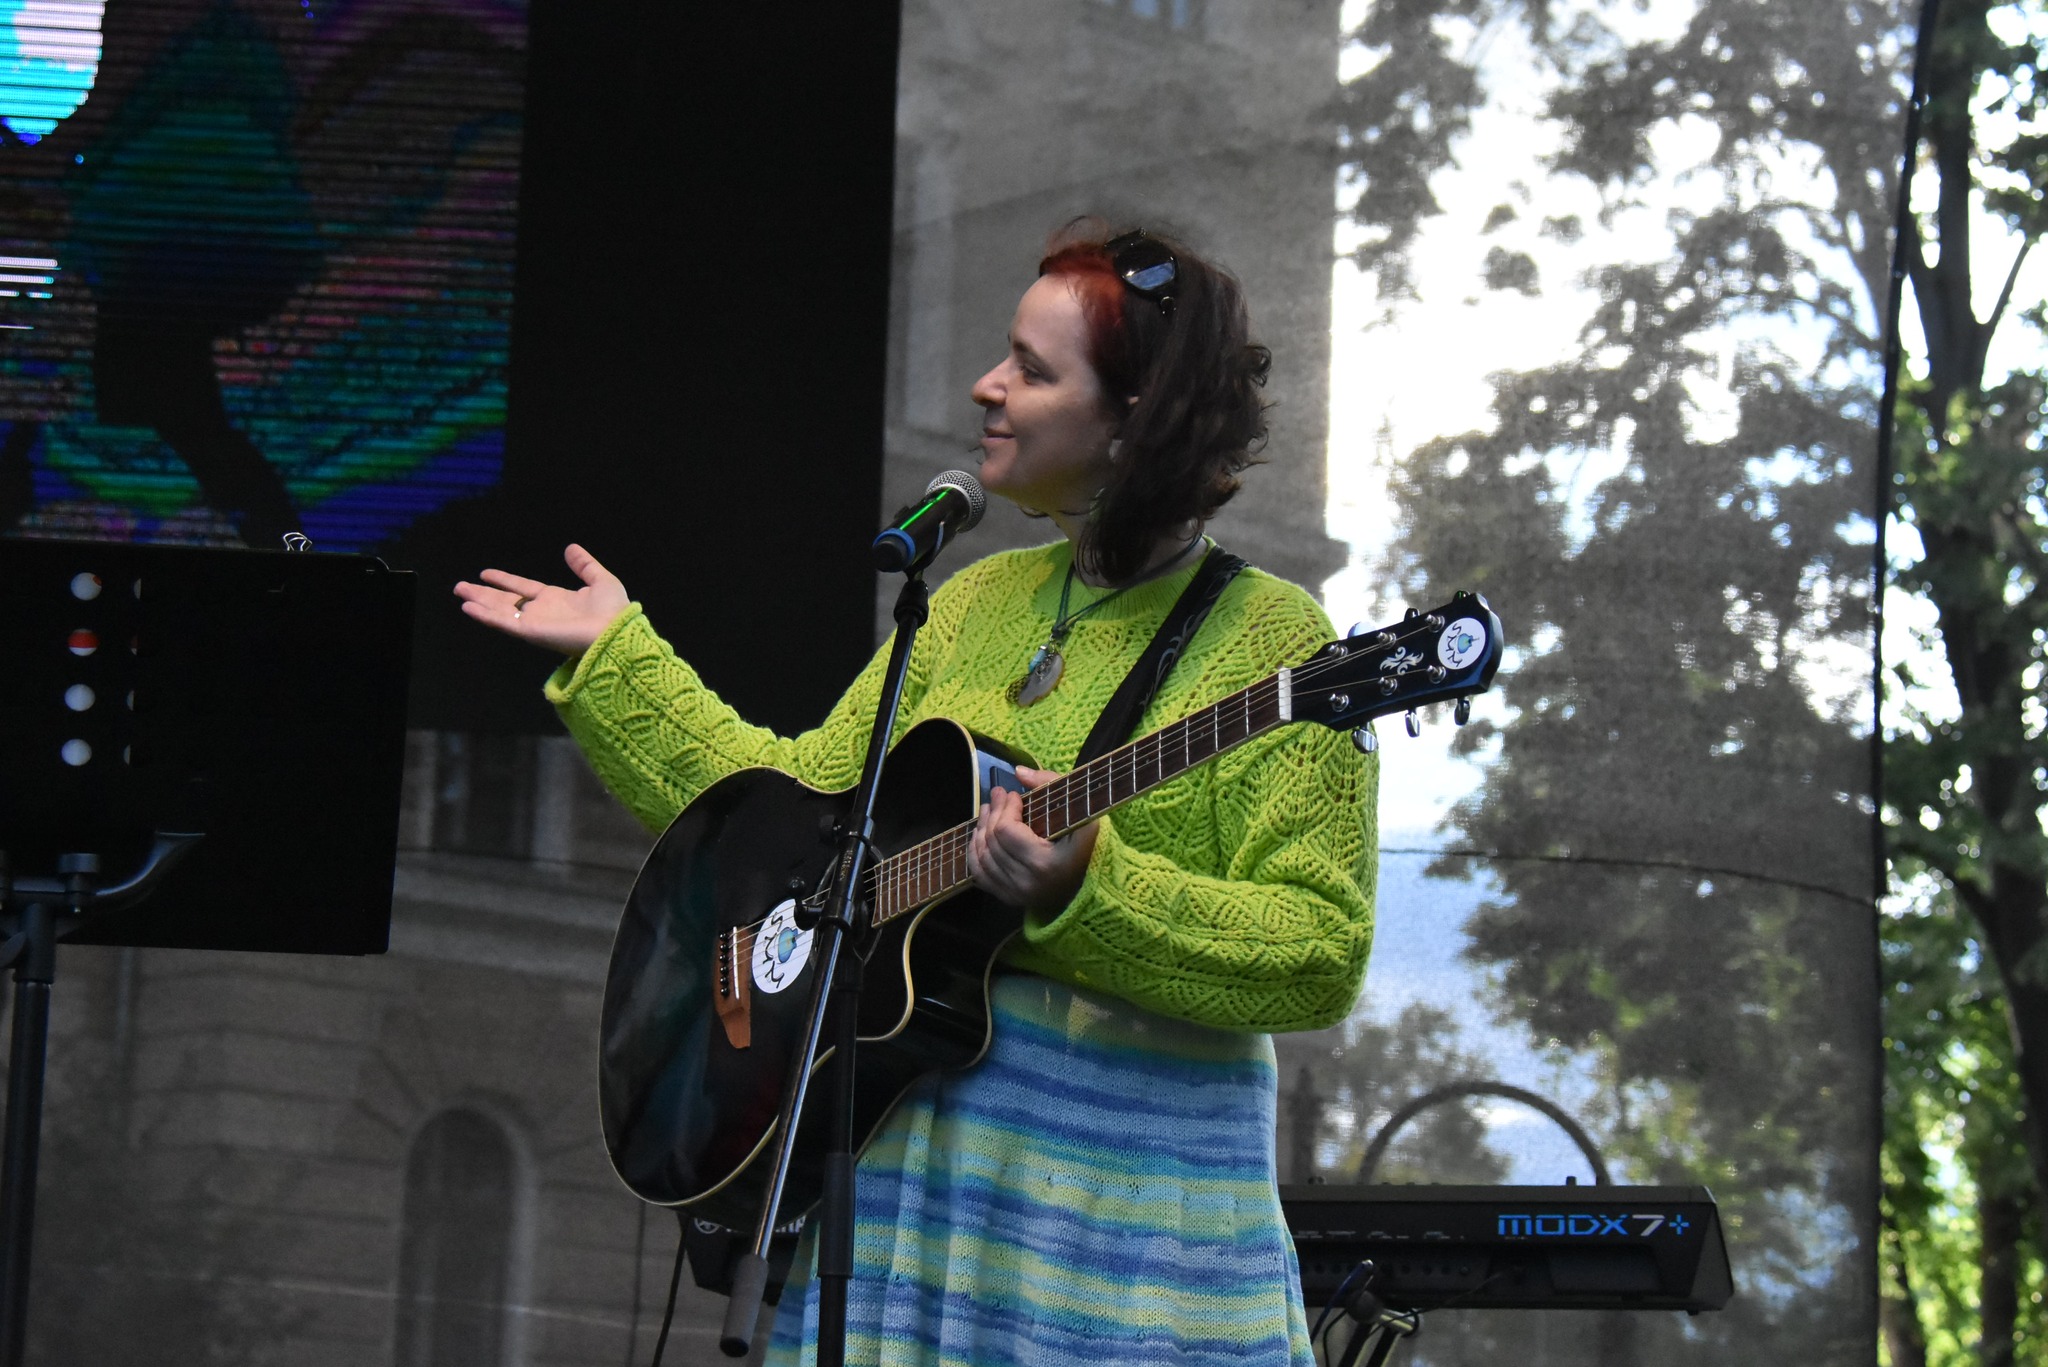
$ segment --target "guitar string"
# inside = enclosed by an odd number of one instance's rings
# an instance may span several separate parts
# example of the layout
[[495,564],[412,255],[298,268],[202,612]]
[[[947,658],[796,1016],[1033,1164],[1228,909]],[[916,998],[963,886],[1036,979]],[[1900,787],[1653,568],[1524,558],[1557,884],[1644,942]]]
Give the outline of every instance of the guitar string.
[[[1198,722],[1209,721],[1211,751],[1196,762],[1206,762],[1279,721],[1277,714],[1263,727],[1256,724],[1257,710],[1277,701],[1277,674],[1113,752],[1066,776],[1061,782],[1025,795],[1026,819],[1036,830],[1043,823],[1048,831],[1055,795],[1065,806],[1068,819],[1072,814],[1071,793],[1083,775],[1084,811],[1093,814],[1093,794],[1100,785],[1109,799],[1104,810],[1116,805],[1115,792],[1121,778],[1135,796],[1141,770],[1149,767],[1158,775],[1161,761],[1174,744],[1180,744],[1186,761]],[[976,823],[965,822],[883,861],[871,875],[876,923],[886,922],[920,906],[933,895],[962,883],[963,855]],[[1312,660],[1292,671],[1291,682],[1309,686],[1328,670],[1347,665],[1348,657]],[[1427,624],[1405,633],[1393,628],[1393,640],[1376,643],[1381,651],[1441,629]],[[1244,716],[1230,721],[1231,740],[1224,742],[1220,725],[1235,703]],[[928,891],[924,882],[935,869],[941,876]]]
[[[1057,795],[1045,787],[1024,795],[1026,820],[1037,830],[1042,824],[1048,829],[1056,795],[1072,817],[1071,793],[1076,783],[1091,796],[1100,780],[1112,807],[1119,778],[1135,794],[1140,769],[1150,766],[1154,771],[1177,738],[1184,755],[1190,752],[1189,737],[1199,717],[1220,718],[1235,701],[1244,709],[1243,734],[1235,734],[1240,723],[1232,722],[1233,746],[1261,729],[1252,724],[1253,710],[1278,700],[1277,678],[1270,678],[1103,757],[1065,777]],[[890,859],[910,863],[894,870],[889,859],[877,870],[876,922],[891,920],[961,881],[956,870],[964,867],[964,850],[971,841],[974,821],[955,826]],[[1211,743],[1218,746],[1207,759],[1227,748],[1212,726]],[[940,876],[928,891],[924,884],[925,876],[935,869]],[[883,905],[893,893],[898,895],[893,905]],[[1092,801],[1084,799],[1084,809],[1093,812]]]
[[[1279,721],[1276,707],[1273,721],[1262,727],[1254,725],[1254,709],[1278,700],[1277,674],[1095,760],[1053,784],[1025,795],[1025,818],[1036,831],[1043,822],[1048,830],[1055,796],[1066,806],[1065,816],[1071,817],[1071,792],[1084,774],[1084,810],[1093,814],[1092,797],[1099,780],[1109,799],[1104,810],[1116,805],[1115,792],[1119,778],[1127,779],[1132,796],[1138,791],[1138,773],[1149,766],[1158,774],[1161,760],[1175,742],[1181,745],[1185,762],[1197,721],[1210,720],[1212,750],[1195,763],[1206,762]],[[883,861],[872,874],[877,910],[873,920],[883,923],[923,904],[930,896],[965,881],[951,869],[971,839],[974,821],[963,823]],[[1311,660],[1291,672],[1290,684],[1312,685],[1324,672],[1349,665],[1348,656]],[[1215,725],[1235,702],[1242,707],[1241,733],[1224,743]],[[1424,622],[1418,629],[1404,632],[1388,627],[1393,639],[1373,644],[1383,651],[1442,629]],[[923,886],[924,876],[936,865],[944,876],[929,892]],[[879,905],[893,892],[901,895],[900,904],[889,908]],[[1195,766],[1184,762],[1181,770]]]
[[[1278,701],[1279,679],[1277,673],[1082,766],[1058,782],[1025,794],[1025,818],[1036,831],[1040,818],[1050,818],[1054,787],[1071,815],[1074,781],[1087,774],[1083,795],[1092,795],[1098,778],[1103,780],[1113,808],[1117,776],[1124,773],[1135,796],[1141,761],[1157,767],[1178,732],[1184,759],[1197,722],[1209,720],[1213,749],[1197,763],[1205,763],[1259,733],[1252,723],[1254,702]],[[879,903],[890,894],[909,891],[898,906],[886,909],[878,905],[871,919],[876,925],[893,920],[961,881],[951,870],[965,867],[965,854],[976,822],[970,819],[884,859],[868,873],[871,899]],[[1370,647],[1386,651],[1442,629],[1419,617],[1416,630],[1388,628],[1367,635]],[[1290,671],[1290,687],[1311,685],[1330,670],[1355,666],[1348,655],[1323,659],[1313,658]],[[1233,702],[1242,705],[1244,732],[1223,744],[1216,724]],[[748,963],[766,917],[736,927],[746,951],[740,959]],[[927,877],[938,875],[929,891],[923,889]],[[1382,642],[1376,638],[1390,632],[1393,638]]]
[[[1185,771],[1197,722],[1205,718],[1211,723],[1210,750],[1199,762],[1206,762],[1279,721],[1275,707],[1273,720],[1261,727],[1255,721],[1266,705],[1277,701],[1277,674],[1116,751],[1065,777],[1061,783],[1026,794],[1025,818],[1035,828],[1053,829],[1050,819],[1055,797],[1066,807],[1064,826],[1073,826],[1071,792],[1084,774],[1084,811],[1093,814],[1093,794],[1099,782],[1109,800],[1104,810],[1116,805],[1115,793],[1119,778],[1126,780],[1133,796],[1138,790],[1140,770],[1150,768],[1164,782],[1161,761],[1175,743],[1181,744]],[[885,922],[923,904],[932,894],[960,884],[961,853],[971,838],[974,823],[968,821],[882,862],[873,875],[876,922]],[[1311,661],[1293,671],[1291,681],[1310,686],[1326,671],[1346,664],[1348,656]],[[1380,650],[1441,629],[1426,623],[1418,630],[1393,633],[1393,640],[1378,643]],[[1225,744],[1219,725],[1234,703],[1242,708],[1244,716],[1231,722],[1232,738]],[[928,892],[924,881],[935,865],[943,874]]]

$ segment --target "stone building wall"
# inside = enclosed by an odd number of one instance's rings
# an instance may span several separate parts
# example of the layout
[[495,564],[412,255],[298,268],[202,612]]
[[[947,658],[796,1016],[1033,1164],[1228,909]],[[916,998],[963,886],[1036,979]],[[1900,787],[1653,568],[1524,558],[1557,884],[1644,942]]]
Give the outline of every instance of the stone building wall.
[[[1176,229],[1243,280],[1258,335],[1274,350],[1269,466],[1255,470],[1214,527],[1219,537],[1259,565],[1316,589],[1343,561],[1324,524],[1335,152],[1326,109],[1337,88],[1338,17],[1336,0],[1076,0],[1033,6],[912,0],[906,4],[899,101],[896,250],[885,505],[907,501],[936,470],[969,462],[980,422],[968,389],[1004,353],[1007,324],[1051,231],[1082,213]],[[977,553],[1056,535],[1003,505],[974,534]]]
[[[188,1276],[215,1302],[221,1336],[262,1363],[341,1367],[392,1361],[403,1299],[400,1270],[408,1162],[424,1126],[454,1111],[482,1116],[511,1150],[500,1361],[538,1367],[626,1360],[638,1291],[641,1336],[650,1345],[675,1228],[667,1212],[642,1209],[609,1170],[596,1122],[596,1029],[609,941],[647,837],[598,786],[564,738],[506,742],[531,760],[497,781],[554,785],[536,809],[553,817],[527,836],[556,859],[410,849],[400,857],[390,953],[364,959],[86,948],[64,951],[53,1069],[76,1073],[112,1056],[114,999],[126,998],[125,1042],[112,1087],[77,1088],[53,1097],[52,1130],[67,1132],[82,1109],[122,1132],[115,1164],[130,1164],[146,1201],[157,1275]],[[415,800],[460,790],[469,776],[447,764],[446,738],[420,734],[409,748],[408,791]],[[680,1360],[709,1360],[720,1302],[686,1296]],[[45,1212],[44,1244],[61,1265],[66,1247]],[[74,1182],[82,1175],[61,1161],[46,1166],[46,1179]],[[418,834],[432,824],[414,800],[403,818]],[[78,1273],[62,1265],[38,1270],[40,1281]]]

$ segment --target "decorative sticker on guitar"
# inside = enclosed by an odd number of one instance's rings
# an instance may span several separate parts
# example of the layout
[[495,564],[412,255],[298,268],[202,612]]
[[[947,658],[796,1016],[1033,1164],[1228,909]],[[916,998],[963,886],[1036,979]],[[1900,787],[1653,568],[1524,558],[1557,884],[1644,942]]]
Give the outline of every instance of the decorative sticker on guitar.
[[797,927],[794,900],[786,900],[771,911],[758,928],[751,963],[753,983],[761,992],[772,994],[782,991],[795,981],[807,962],[814,932]]
[[1438,658],[1443,665],[1452,670],[1464,669],[1480,656],[1488,642],[1485,626],[1475,619],[1467,617],[1453,622],[1440,636],[1437,647]]
[[1403,646],[1381,660],[1378,667],[1383,674],[1405,675],[1422,666],[1425,657]]

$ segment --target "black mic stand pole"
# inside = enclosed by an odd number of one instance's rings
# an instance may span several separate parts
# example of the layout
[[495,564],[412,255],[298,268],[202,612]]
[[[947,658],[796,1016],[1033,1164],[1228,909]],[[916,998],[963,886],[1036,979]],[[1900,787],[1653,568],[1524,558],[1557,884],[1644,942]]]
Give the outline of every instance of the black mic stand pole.
[[775,1158],[751,1249],[737,1260],[720,1346],[730,1358],[748,1354],[764,1296],[769,1269],[768,1256],[813,1066],[829,1015],[832,1023],[833,1114],[823,1166],[823,1193],[815,1221],[819,1288],[818,1367],[843,1367],[848,1287],[853,1273],[854,1224],[853,1083],[861,962],[858,952],[841,960],[847,937],[865,932],[867,910],[859,896],[869,861],[878,778],[891,738],[916,633],[929,616],[929,590],[921,574],[941,546],[909,566],[894,611],[896,630],[863,770],[840,834],[841,849],[813,947],[819,964],[805,1040],[785,1085]]
[[0,853],[0,911],[12,924],[13,932],[0,947],[0,968],[12,964],[15,984],[5,1120],[4,1158],[0,1158],[0,1367],[19,1367],[24,1362],[34,1219],[50,1011],[56,944],[95,911],[113,909],[142,898],[200,838],[197,834],[159,833],[141,868],[122,885],[97,891],[93,886],[100,860],[93,854],[66,854],[61,860],[62,880],[14,878],[4,853]]

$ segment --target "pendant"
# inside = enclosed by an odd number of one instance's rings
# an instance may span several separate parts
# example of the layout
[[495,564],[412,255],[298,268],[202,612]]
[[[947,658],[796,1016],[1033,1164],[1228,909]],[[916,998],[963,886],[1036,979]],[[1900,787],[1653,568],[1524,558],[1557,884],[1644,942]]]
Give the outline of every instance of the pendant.
[[1015,688],[1012,696],[1019,706],[1029,707],[1051,692],[1059,683],[1063,669],[1063,659],[1059,652],[1049,643],[1039,649],[1033,657],[1025,675]]

